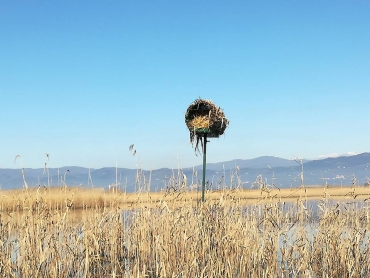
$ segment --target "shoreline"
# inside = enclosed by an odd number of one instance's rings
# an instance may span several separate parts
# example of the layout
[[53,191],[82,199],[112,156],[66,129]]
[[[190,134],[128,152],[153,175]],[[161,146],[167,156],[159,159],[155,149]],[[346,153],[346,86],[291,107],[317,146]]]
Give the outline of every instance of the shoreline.
[[[92,209],[97,208],[101,209],[105,208],[136,209],[143,207],[152,208],[159,207],[164,204],[173,207],[184,206],[201,204],[201,191],[191,191],[181,190],[170,192],[135,192],[131,193],[119,192],[109,192],[101,188],[90,189],[75,187],[51,187],[53,188],[31,189],[26,190],[18,189],[0,191],[0,207],[1,211],[13,212],[27,210],[31,208],[35,209],[41,204],[48,206],[51,210],[64,209]],[[218,202],[234,203],[238,205],[246,205],[261,204],[269,202],[294,202],[298,200],[319,200],[324,198],[334,200],[367,200],[370,196],[370,187],[358,186],[331,187],[317,186],[306,186],[304,187],[278,189],[229,189],[206,191],[205,198],[207,203],[220,201]]]

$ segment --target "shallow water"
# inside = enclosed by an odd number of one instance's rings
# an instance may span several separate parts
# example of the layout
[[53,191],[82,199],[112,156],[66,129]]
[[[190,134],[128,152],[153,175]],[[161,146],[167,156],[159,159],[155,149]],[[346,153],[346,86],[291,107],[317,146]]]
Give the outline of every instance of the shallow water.
[[[320,221],[325,213],[330,213],[343,212],[347,214],[353,213],[354,214],[359,213],[361,210],[368,209],[368,202],[361,200],[348,200],[344,201],[328,200],[307,200],[309,201],[286,202],[279,202],[272,204],[249,205],[242,208],[242,213],[244,218],[253,217],[257,216],[263,220],[268,210],[275,210],[276,215],[286,215],[286,222],[278,223],[274,231],[276,239],[278,243],[277,253],[277,257],[280,267],[286,267],[282,257],[282,248],[289,247],[304,243],[299,240],[304,237],[306,241],[304,244],[308,245],[312,244],[318,234],[323,232],[320,229]],[[76,226],[76,235],[72,235],[70,239],[72,244],[75,240],[74,236],[80,237],[81,241],[84,237],[82,222],[89,212],[77,211],[70,211],[68,217]],[[11,250],[11,261],[19,265],[22,263],[21,244],[16,235],[14,235],[7,240],[5,246]],[[134,210],[121,210],[122,222],[124,226],[124,231],[128,232],[133,219],[138,214],[143,211],[139,209]],[[341,227],[342,231],[341,236],[343,239],[353,234],[353,227],[350,221],[345,227]],[[370,233],[366,232],[361,248],[366,248],[365,244],[369,241]],[[156,214],[161,214],[162,210],[158,208],[149,209],[154,218]],[[105,225],[104,217],[109,217],[101,213],[102,218],[101,225]],[[128,272],[130,268],[129,261],[126,259],[125,264]],[[265,227],[262,221],[260,228],[262,234]],[[67,240],[61,235],[59,235],[60,242]],[[294,251],[293,256],[299,257],[298,251]],[[129,251],[130,244],[128,241],[126,246]],[[193,213],[199,213],[198,209],[194,209]],[[21,277],[15,271],[14,276]],[[76,277],[83,277],[83,272]],[[212,214],[212,208],[208,211]]]

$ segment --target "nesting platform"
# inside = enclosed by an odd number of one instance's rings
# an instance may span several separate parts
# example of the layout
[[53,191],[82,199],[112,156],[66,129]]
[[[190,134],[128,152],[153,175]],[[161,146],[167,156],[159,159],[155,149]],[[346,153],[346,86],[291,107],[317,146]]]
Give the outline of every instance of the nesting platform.
[[210,100],[198,99],[191,103],[186,112],[185,117],[185,122],[189,130],[190,134],[190,140],[193,144],[197,136],[201,137],[205,135],[210,138],[217,138],[222,135],[229,124],[229,120],[226,118],[224,113],[221,108],[217,106]]

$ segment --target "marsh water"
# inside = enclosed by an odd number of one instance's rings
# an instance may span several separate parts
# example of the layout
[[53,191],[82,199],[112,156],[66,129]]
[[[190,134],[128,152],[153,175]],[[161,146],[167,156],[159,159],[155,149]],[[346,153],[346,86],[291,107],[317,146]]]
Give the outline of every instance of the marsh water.
[[[330,230],[330,222],[324,225],[321,223],[325,217],[339,215],[340,211],[349,215],[355,215],[362,212],[365,223],[369,223],[369,207],[367,201],[354,199],[345,201],[327,200],[313,200],[290,202],[279,202],[268,204],[250,205],[242,207],[242,217],[246,219],[252,215],[255,217],[260,217],[258,229],[260,230],[261,242],[267,229],[269,230],[270,235],[274,236],[277,243],[277,260],[281,267],[284,267],[283,250],[290,247],[304,243],[311,244],[319,236],[324,237],[326,232]],[[84,223],[87,212],[70,210],[68,218],[75,225],[74,234],[67,236],[58,233],[59,241],[70,244],[78,244],[78,242],[82,242],[85,235],[84,230]],[[11,262],[18,265],[22,264],[22,242],[16,233],[4,241],[4,247],[11,249]],[[124,234],[128,234],[132,223],[137,215],[141,214],[143,209],[133,209],[120,211],[121,218],[124,228]],[[350,222],[350,216],[345,226],[341,226],[339,236],[343,238],[353,235],[354,223]],[[366,231],[361,244],[360,248],[365,248],[369,241],[370,233]],[[155,209],[150,209],[153,216],[161,214],[161,209],[157,208]],[[104,225],[105,221],[105,217],[110,217],[109,214],[102,213],[102,218],[99,225]],[[125,259],[126,270],[130,271],[130,261]],[[131,249],[130,242],[127,238],[126,246],[128,253]],[[292,256],[300,256],[296,248]],[[15,272],[15,277],[22,277],[19,273]],[[78,277],[83,277],[84,273],[83,271]],[[199,213],[195,207],[194,213]],[[278,220],[283,217],[284,221]],[[208,212],[212,213],[212,209]],[[47,243],[45,240],[45,247]]]

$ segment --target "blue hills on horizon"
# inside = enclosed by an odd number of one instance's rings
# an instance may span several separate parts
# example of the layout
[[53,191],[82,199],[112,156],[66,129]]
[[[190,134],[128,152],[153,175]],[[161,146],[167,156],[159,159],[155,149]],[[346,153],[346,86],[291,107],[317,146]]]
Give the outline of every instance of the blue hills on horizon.
[[[107,167],[96,169],[90,169],[76,166],[48,169],[49,176],[44,168],[34,169],[24,168],[24,178],[29,187],[48,186],[64,186],[102,187],[106,189],[111,185],[117,184],[123,190],[130,192],[142,190],[158,191],[172,186],[176,187],[184,182],[183,175],[186,175],[187,185],[195,184],[199,185],[202,178],[202,165],[193,168],[175,169],[162,168],[150,171],[138,169]],[[296,187],[300,185],[301,165],[295,161],[271,156],[263,156],[252,159],[238,159],[230,161],[215,163],[208,163],[206,178],[209,189],[230,188],[238,186],[245,188],[250,188],[259,175],[268,184],[274,183],[278,188]],[[303,160],[304,185],[341,185],[345,186],[353,184],[364,185],[370,179],[370,153],[361,153],[361,154],[316,160]],[[0,183],[1,189],[11,189],[22,188],[24,183],[21,169],[0,169]]]

